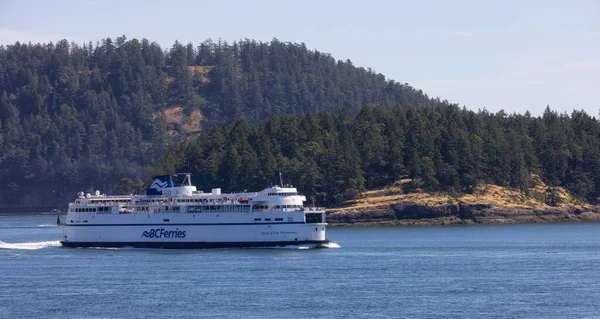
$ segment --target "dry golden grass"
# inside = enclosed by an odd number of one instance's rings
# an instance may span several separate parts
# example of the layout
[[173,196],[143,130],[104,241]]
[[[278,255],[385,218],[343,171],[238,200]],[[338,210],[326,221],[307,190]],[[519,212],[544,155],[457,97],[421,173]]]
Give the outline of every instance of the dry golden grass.
[[165,120],[168,125],[168,134],[171,136],[176,136],[180,134],[179,131],[183,131],[187,134],[194,134],[198,133],[201,129],[200,124],[203,118],[203,116],[199,110],[193,110],[190,115],[191,116],[186,116],[183,111],[183,107],[179,106],[174,106],[154,115],[153,118],[164,116]]
[[344,203],[343,207],[330,209],[334,212],[350,211],[398,204],[411,205],[436,206],[451,204],[456,204],[458,201],[447,194],[439,193],[427,193],[421,192],[417,193],[401,194],[401,189],[398,187],[391,187],[387,188],[372,190],[362,193],[361,198]]
[[165,118],[168,123],[176,123],[180,124],[183,118],[183,113],[182,115],[183,107],[179,106],[174,106],[170,108],[163,111]]
[[[331,212],[340,213],[385,207],[392,205],[415,205],[433,207],[447,205],[483,205],[502,208],[529,209],[536,209],[540,210],[552,208],[544,202],[548,194],[548,188],[537,175],[531,175],[533,186],[528,195],[519,190],[493,185],[482,185],[477,187],[472,194],[461,194],[453,196],[447,193],[429,193],[420,191],[414,193],[402,194],[402,185],[409,183],[410,179],[401,180],[388,187],[365,191],[355,200],[344,202],[341,206],[330,209]],[[555,186],[554,191],[562,201],[553,208],[559,208],[567,206],[581,206],[579,202],[563,188]]]
[[459,198],[464,204],[480,204],[504,207],[521,207],[526,206],[530,207],[544,204],[532,197],[527,197],[523,192],[495,185],[488,185],[490,184],[477,187],[473,193],[461,195]]
[[186,120],[181,126],[181,127],[185,132],[189,133],[196,132],[200,131],[200,124],[203,118],[202,113],[198,110],[193,110],[190,115]]
[[188,69],[190,77],[199,77],[199,78],[202,83],[205,83],[209,82],[208,74],[212,68],[215,66],[189,66]]
[[[208,74],[212,68],[215,66],[188,66],[188,68],[189,76],[193,78],[196,77],[203,83],[208,83],[209,81]],[[175,79],[174,77],[167,76],[165,78],[165,82],[168,84],[174,83]]]

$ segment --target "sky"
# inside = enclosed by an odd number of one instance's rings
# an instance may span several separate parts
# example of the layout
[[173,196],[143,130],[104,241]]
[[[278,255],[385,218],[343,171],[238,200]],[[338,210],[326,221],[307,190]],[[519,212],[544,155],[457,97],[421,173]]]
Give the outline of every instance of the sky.
[[547,105],[560,113],[584,110],[590,115],[598,117],[600,109],[600,0],[543,1],[526,0],[487,1],[443,0],[399,1],[310,0],[298,1],[275,0],[234,1],[183,1],[92,0],[68,1],[0,0],[0,44],[13,44],[17,42],[54,42],[63,39],[80,43],[95,42],[108,37],[146,38],[168,49],[176,41],[197,45],[207,39],[233,41],[247,38],[265,42],[275,38],[285,42],[305,43],[308,48],[328,53],[338,60],[350,59],[355,66],[370,68],[391,80],[409,84],[427,94],[476,111],[484,108],[491,112],[523,113],[528,110],[534,115],[542,114]]

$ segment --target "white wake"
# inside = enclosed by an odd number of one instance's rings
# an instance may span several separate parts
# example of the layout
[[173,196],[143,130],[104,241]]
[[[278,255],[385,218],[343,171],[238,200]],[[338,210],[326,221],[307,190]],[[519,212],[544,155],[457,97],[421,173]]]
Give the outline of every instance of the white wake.
[[0,249],[7,249],[30,250],[34,250],[41,249],[46,247],[50,247],[59,246],[61,245],[59,241],[48,241],[40,242],[18,243],[6,243],[2,241],[0,241]]
[[245,248],[256,249],[273,249],[294,250],[304,250],[313,249],[334,248],[340,248],[342,247],[338,244],[334,242],[328,242],[330,243],[318,244],[312,244],[290,245],[283,246],[265,247],[247,247]]
[[55,223],[51,223],[53,224],[41,224],[37,226],[39,227],[55,227],[59,226]]
[[334,242],[328,242],[330,243],[322,244],[323,247],[328,248],[340,248],[342,247],[338,244]]

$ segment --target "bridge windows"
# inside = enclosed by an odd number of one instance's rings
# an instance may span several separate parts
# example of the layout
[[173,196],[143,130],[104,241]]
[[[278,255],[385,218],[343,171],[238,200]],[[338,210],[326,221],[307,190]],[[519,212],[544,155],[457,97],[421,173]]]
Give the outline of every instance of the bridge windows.
[[322,213],[306,213],[305,216],[306,223],[322,223]]

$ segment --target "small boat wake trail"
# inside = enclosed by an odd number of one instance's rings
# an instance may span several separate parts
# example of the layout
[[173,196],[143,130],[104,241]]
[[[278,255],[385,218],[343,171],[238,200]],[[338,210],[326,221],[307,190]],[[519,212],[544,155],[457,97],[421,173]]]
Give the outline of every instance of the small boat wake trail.
[[17,243],[6,243],[0,240],[0,249],[6,249],[29,250],[35,250],[44,248],[49,247],[54,247],[59,246],[61,245],[59,241],[47,241],[39,242]]

